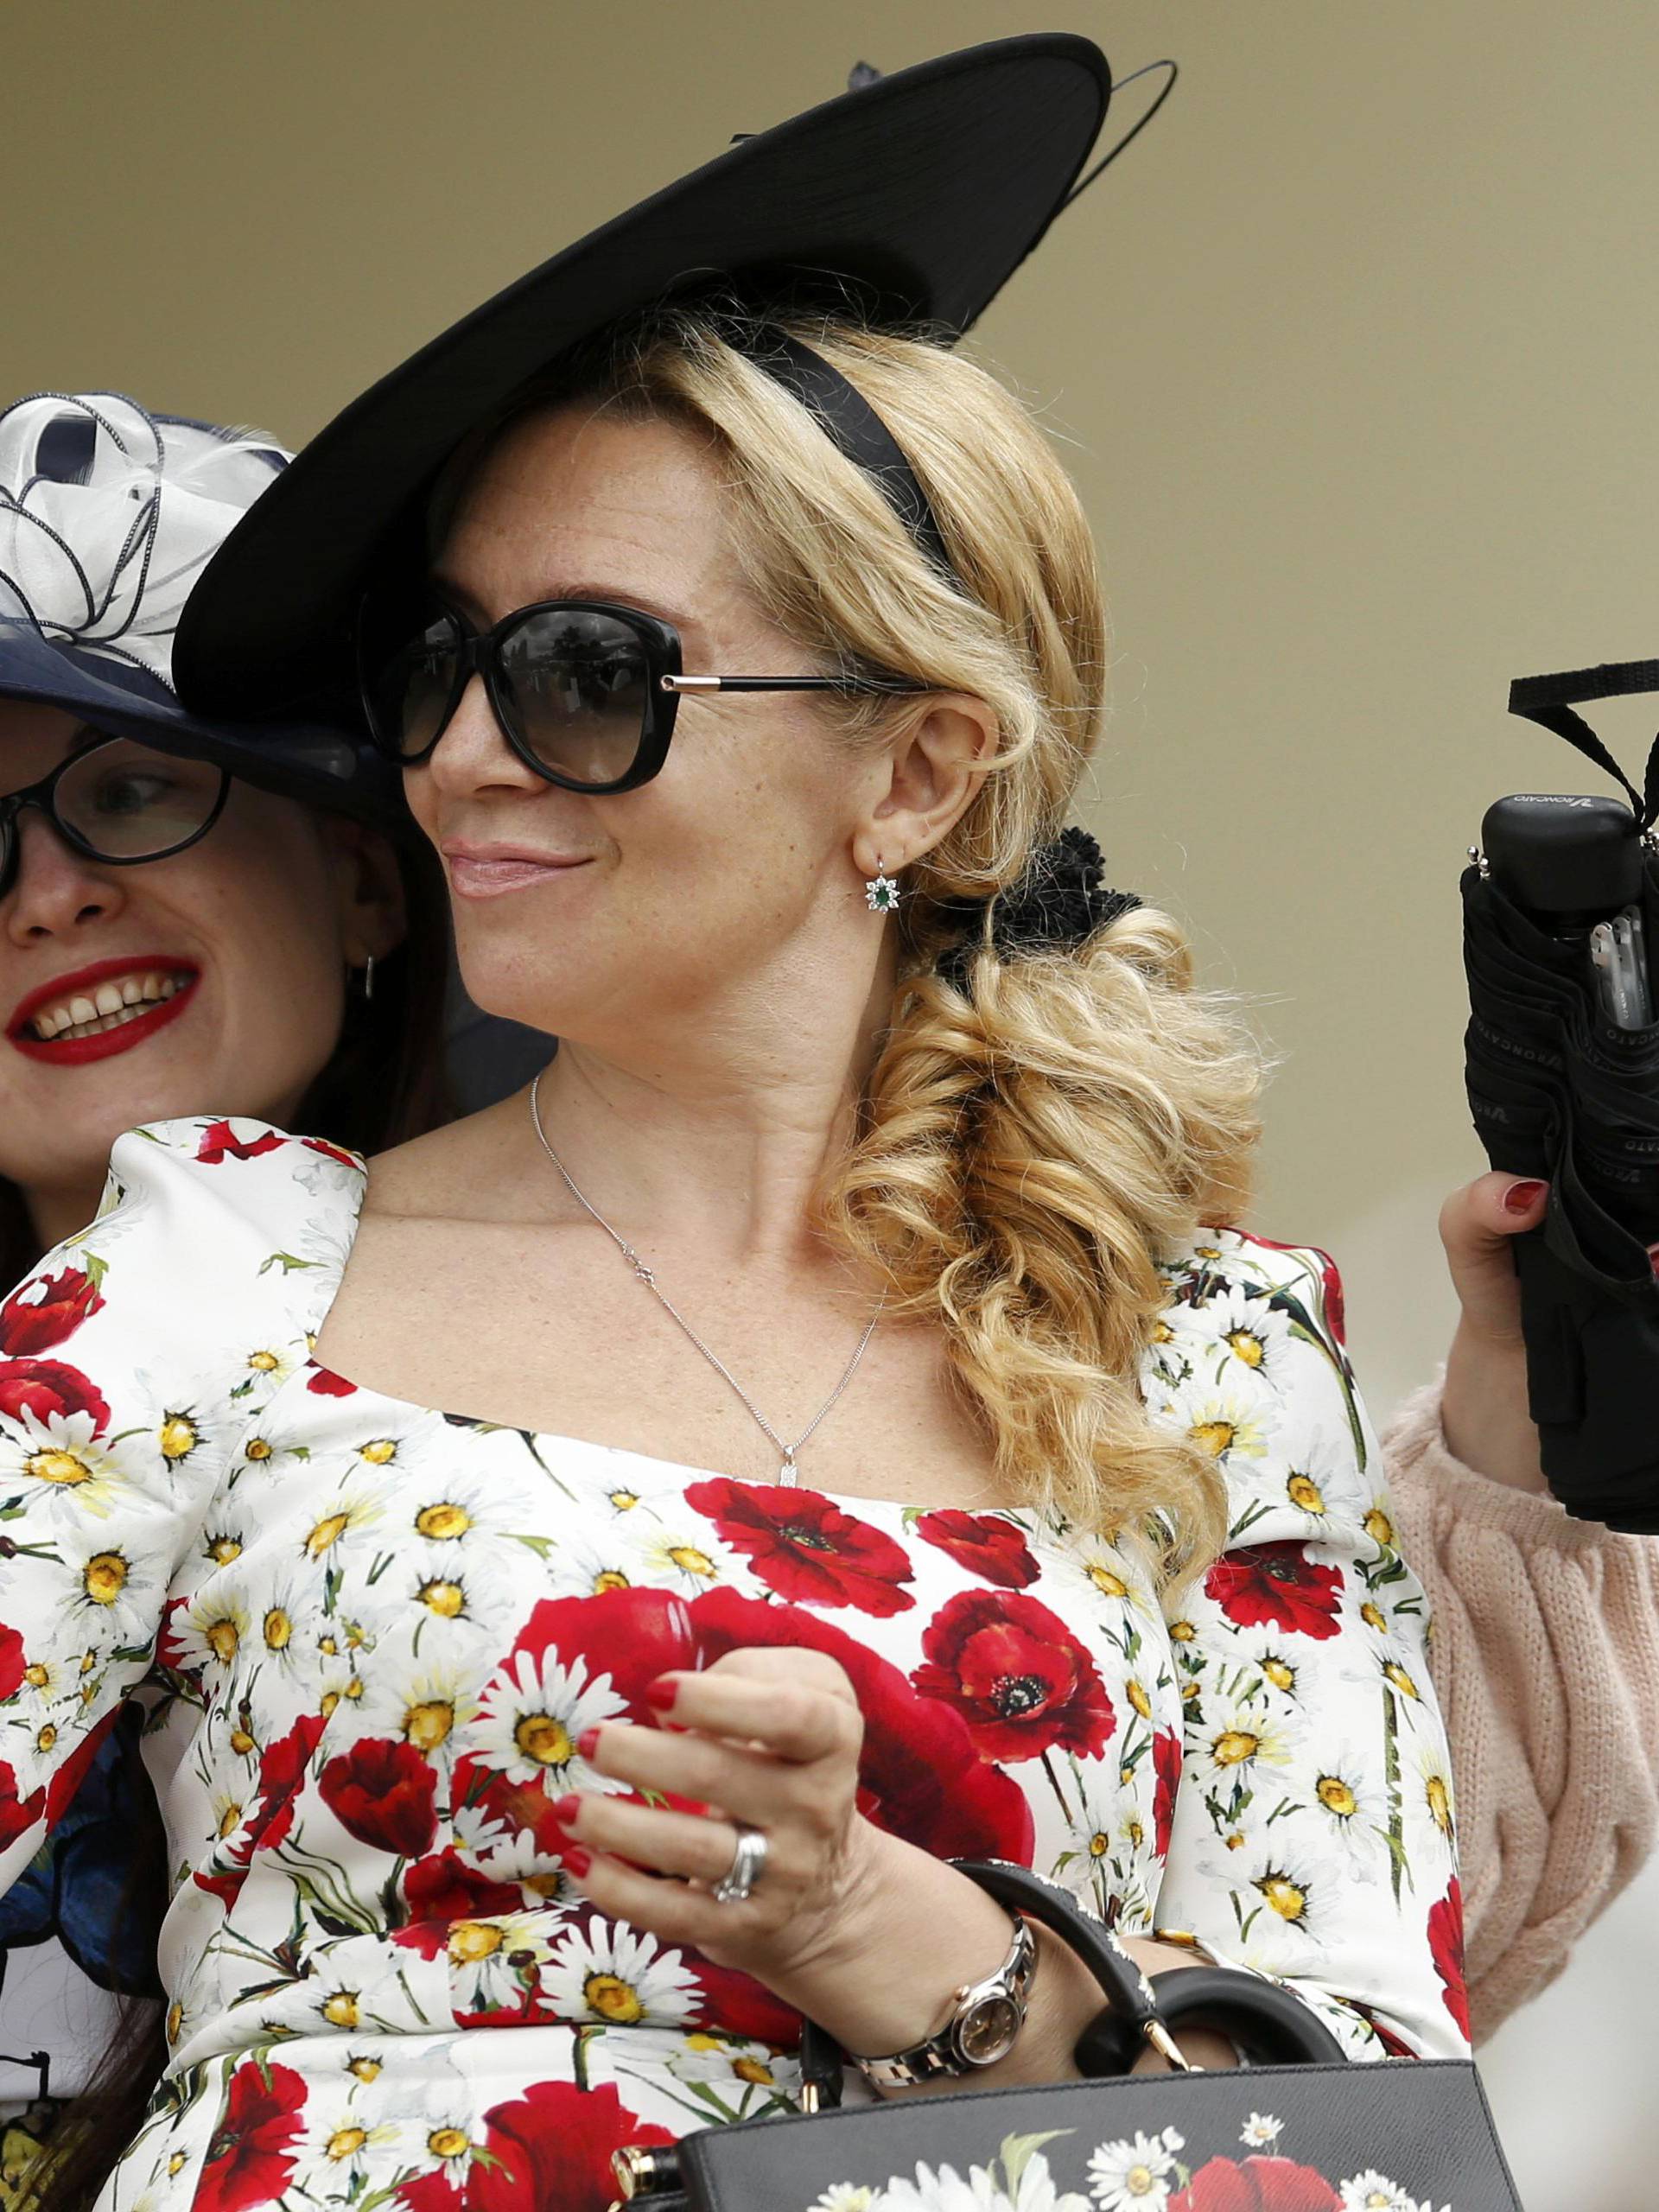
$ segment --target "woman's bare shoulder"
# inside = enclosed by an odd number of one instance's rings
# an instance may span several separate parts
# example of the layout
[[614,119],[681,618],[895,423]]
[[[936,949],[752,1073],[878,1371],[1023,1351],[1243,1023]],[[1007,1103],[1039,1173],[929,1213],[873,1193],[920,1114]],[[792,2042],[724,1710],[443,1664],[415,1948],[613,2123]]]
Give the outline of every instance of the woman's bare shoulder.
[[524,1128],[525,1109],[520,1093],[377,1154],[370,1161],[364,1214],[388,1217],[497,1221],[521,1219],[525,1210]]

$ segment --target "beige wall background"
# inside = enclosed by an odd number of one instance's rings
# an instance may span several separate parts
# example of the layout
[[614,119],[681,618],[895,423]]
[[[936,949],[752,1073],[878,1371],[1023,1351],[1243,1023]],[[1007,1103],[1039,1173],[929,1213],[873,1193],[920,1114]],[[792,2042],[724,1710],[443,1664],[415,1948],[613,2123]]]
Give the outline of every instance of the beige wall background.
[[[154,404],[306,438],[360,385],[525,267],[728,143],[836,92],[857,57],[888,70],[978,39],[1057,27],[1096,36],[1120,72],[1173,52],[1184,78],[1154,129],[1063,221],[987,317],[974,343],[1038,404],[1070,456],[1105,550],[1116,622],[1116,712],[1089,810],[1118,876],[1186,917],[1211,979],[1249,993],[1285,1064],[1274,1088],[1261,1224],[1271,1235],[1328,1244],[1345,1266],[1357,1356],[1379,1414],[1433,1366],[1451,1325],[1433,1223],[1440,1196],[1481,1165],[1461,1102],[1458,874],[1485,804],[1510,789],[1595,788],[1563,747],[1503,711],[1511,675],[1659,652],[1659,238],[1654,219],[1659,10],[1634,0],[848,0],[818,10],[768,0],[5,0],[0,392],[113,385]],[[1651,2092],[1658,1881],[1622,1904],[1562,1987],[1498,2039],[1488,2070],[1530,2202],[1545,2211],[1637,2212],[1659,2153]],[[1606,719],[1633,764],[1645,742],[1641,705]]]

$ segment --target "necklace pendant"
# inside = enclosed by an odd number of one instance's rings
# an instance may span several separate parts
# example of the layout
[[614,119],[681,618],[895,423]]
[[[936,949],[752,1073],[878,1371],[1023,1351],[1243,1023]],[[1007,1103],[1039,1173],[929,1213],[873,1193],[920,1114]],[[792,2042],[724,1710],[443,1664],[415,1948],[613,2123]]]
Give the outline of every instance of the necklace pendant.
[[778,1485],[781,1487],[798,1486],[798,1469],[793,1450],[786,1447],[784,1459],[777,1478]]

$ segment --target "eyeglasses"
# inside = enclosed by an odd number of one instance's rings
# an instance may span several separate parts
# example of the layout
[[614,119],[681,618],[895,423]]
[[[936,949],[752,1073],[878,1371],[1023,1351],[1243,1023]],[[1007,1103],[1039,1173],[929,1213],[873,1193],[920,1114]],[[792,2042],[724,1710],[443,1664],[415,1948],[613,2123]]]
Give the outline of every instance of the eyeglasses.
[[561,788],[597,793],[620,792],[639,786],[658,774],[667,756],[681,696],[715,692],[914,693],[930,687],[902,677],[685,675],[680,639],[672,625],[631,607],[586,600],[556,599],[524,606],[481,633],[436,594],[429,594],[413,631],[385,607],[366,600],[358,625],[360,696],[378,748],[406,766],[428,760],[444,734],[474,672],[481,675],[497,724],[513,753],[537,774]]
[[206,835],[223,810],[231,779],[227,771],[207,762],[163,753],[128,738],[110,738],[67,756],[44,777],[29,785],[0,796],[0,898],[10,892],[17,874],[21,849],[20,816],[30,805],[44,812],[63,841],[77,852],[109,866],[137,865],[181,852]]

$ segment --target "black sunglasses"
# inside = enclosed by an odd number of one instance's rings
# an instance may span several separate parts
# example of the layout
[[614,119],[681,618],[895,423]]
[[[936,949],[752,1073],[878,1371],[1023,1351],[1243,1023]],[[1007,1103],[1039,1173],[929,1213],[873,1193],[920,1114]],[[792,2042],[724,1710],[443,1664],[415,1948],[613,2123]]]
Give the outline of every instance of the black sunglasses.
[[660,772],[667,755],[681,696],[691,693],[817,691],[906,694],[931,688],[899,677],[688,675],[683,672],[681,640],[673,625],[631,607],[588,600],[553,599],[518,608],[483,632],[434,592],[412,627],[397,613],[372,597],[364,601],[358,632],[359,684],[370,731],[377,747],[405,766],[427,760],[442,738],[473,675],[481,674],[498,726],[514,754],[543,779],[571,791],[612,794],[639,787]]
[[224,808],[231,780],[227,771],[202,760],[170,755],[123,736],[99,741],[67,757],[39,781],[0,796],[0,899],[10,891],[17,875],[21,849],[20,816],[30,805],[45,814],[64,842],[85,856],[111,866],[136,865],[179,854],[208,833]]

